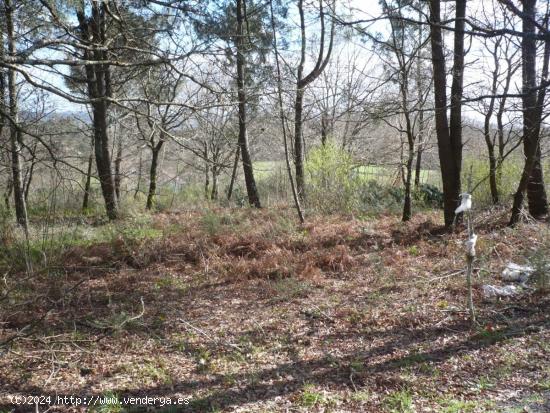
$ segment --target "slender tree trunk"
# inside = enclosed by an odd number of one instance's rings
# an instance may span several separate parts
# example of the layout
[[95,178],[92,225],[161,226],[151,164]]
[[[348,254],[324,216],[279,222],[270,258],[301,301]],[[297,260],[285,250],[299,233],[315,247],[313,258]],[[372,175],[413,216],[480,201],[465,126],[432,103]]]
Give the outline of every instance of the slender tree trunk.
[[[4,68],[0,68],[0,124],[0,138],[2,138],[2,133],[6,125],[7,121],[4,116],[4,113],[7,113],[6,94],[6,81],[5,70]],[[0,25],[0,61],[4,61],[5,57],[4,42],[4,30]],[[2,160],[4,153],[4,147],[2,147]]]
[[[294,108],[295,112],[294,127],[294,154],[295,172],[297,192],[301,203],[305,201],[305,181],[304,164],[303,141],[302,127],[303,125],[302,121],[303,113],[303,102],[304,88],[297,89]],[[301,71],[299,71],[297,76],[301,76]]]
[[210,199],[210,165],[208,157],[208,153],[206,148],[206,144],[205,143],[204,158],[204,180],[205,178],[204,187],[204,195],[206,200]]
[[505,147],[507,143],[505,140],[505,134],[503,118],[506,110],[507,95],[511,84],[512,78],[516,70],[513,66],[511,57],[506,56],[507,68],[506,76],[502,93],[503,96],[499,99],[499,105],[496,116],[497,124],[498,157],[496,163],[497,170],[496,171],[496,178],[497,188],[501,188],[502,178],[502,166],[505,156]]
[[142,180],[143,168],[142,151],[140,150],[139,156],[138,173],[136,187],[133,198],[136,199],[139,192],[140,192],[141,180]]
[[211,169],[212,177],[212,187],[211,192],[210,199],[214,201],[218,199],[218,176],[219,174],[218,169],[214,164]]
[[86,177],[84,189],[84,193],[82,205],[82,211],[85,212],[89,207],[89,201],[91,189],[92,168],[93,166],[93,154],[90,154],[88,161]]
[[[423,88],[424,82],[422,76],[422,55],[421,48],[418,48],[418,55],[416,61],[416,77],[417,95],[418,105],[420,110],[418,114],[418,130],[416,136],[417,146],[415,171],[414,186],[417,191],[420,185],[421,166],[423,149],[424,125],[424,101]],[[419,41],[423,41],[423,24],[418,24],[418,37]],[[419,9],[419,22],[423,18],[422,11]]]
[[231,177],[229,185],[227,192],[227,199],[230,200],[232,196],[234,185],[236,179],[238,166],[240,157],[240,146],[237,146],[236,150],[235,151],[234,163],[233,165]]
[[430,0],[430,24],[434,89],[436,131],[444,197],[444,218],[445,226],[449,227],[453,224],[455,217],[454,211],[458,205],[461,186],[461,153],[462,149],[461,136],[461,106],[460,102],[462,95],[462,73],[457,73],[463,71],[463,56],[464,18],[465,0],[457,0],[455,43],[455,60],[453,64],[453,85],[451,89],[451,103],[452,135],[447,116],[446,71],[440,13],[440,0]]
[[406,164],[406,170],[405,193],[404,205],[403,210],[402,221],[407,221],[411,219],[412,215],[412,201],[411,197],[412,177],[413,170],[414,150],[414,142],[410,143],[409,141],[408,150],[408,156]]
[[[536,75],[537,46],[534,36],[535,32],[536,6],[537,0],[523,0],[523,33],[532,35],[522,37],[522,68],[523,88],[522,92],[523,118],[523,138],[525,162],[520,181],[514,197],[510,225],[516,224],[519,220],[526,190],[529,206],[529,213],[536,218],[548,213],[548,204],[544,184],[542,169],[540,161],[541,154],[540,145],[540,129],[546,88],[540,88],[537,96],[536,88],[537,84]],[[550,54],[550,42],[546,41],[545,46],[541,79],[547,79]]]
[[277,35],[273,7],[273,0],[270,0],[271,23],[273,35],[273,45],[275,53],[277,80],[277,88],[279,112],[279,118],[280,118],[283,137],[283,141],[286,167],[295,206],[301,225],[306,221],[301,207],[300,201],[292,173],[290,158],[288,147],[287,131],[285,121],[285,116],[283,108],[282,86],[278,47],[277,40]]
[[328,121],[327,114],[323,111],[321,118],[321,142],[323,146],[325,146],[327,142],[328,136]]
[[[23,142],[22,134],[17,125],[18,119],[17,87],[16,80],[16,73],[14,69],[8,68],[8,83],[9,113],[11,118],[10,127],[10,138],[11,160],[14,201],[17,222],[28,234],[28,223],[26,205],[24,195],[21,171],[21,156],[20,154]],[[12,0],[4,0],[5,9],[6,27],[8,50],[9,56],[16,57],[16,42],[14,32],[13,12],[14,12]]]
[[422,169],[421,168],[423,150],[422,152],[423,136],[421,133],[417,138],[418,140],[417,150],[416,152],[415,173],[414,186],[416,190],[418,190],[420,186],[420,182]]
[[27,179],[25,180],[24,189],[24,197],[26,205],[28,205],[28,198],[30,190],[34,175],[34,171],[37,161],[36,163],[36,159],[35,152],[36,154],[37,145],[35,144],[33,148],[32,155],[31,163],[29,169],[28,168]]
[[407,160],[405,164],[405,175],[404,179],[405,195],[403,210],[402,221],[406,222],[412,218],[412,201],[411,196],[412,172],[414,159],[415,137],[409,109],[409,77],[403,60],[400,60],[402,65],[401,70],[401,80],[400,84],[403,115],[405,119],[407,146]]
[[121,137],[118,137],[117,142],[117,151],[115,161],[115,175],[114,177],[115,191],[117,199],[120,202],[121,197],[120,192],[121,183],[122,179],[121,169],[122,159],[122,142]]
[[499,191],[497,181],[497,176],[496,172],[497,166],[497,161],[495,155],[495,143],[491,134],[490,122],[493,115],[496,98],[495,96],[497,91],[499,71],[498,49],[501,42],[496,41],[495,44],[495,49],[493,50],[494,68],[492,75],[492,81],[491,92],[492,96],[489,101],[489,105],[484,120],[484,137],[488,151],[489,161],[489,180],[492,202],[495,206],[499,201]]
[[[107,216],[111,220],[118,218],[118,209],[115,185],[111,168],[111,162],[107,119],[108,111],[108,103],[106,98],[111,97],[111,90],[110,69],[108,64],[94,65],[85,65],[86,77],[89,97],[95,100],[91,103],[92,111],[92,120],[94,132],[94,149],[97,171],[102,193],[105,203]],[[82,39],[87,43],[91,41],[96,45],[105,45],[106,17],[103,3],[92,2],[92,18],[86,18],[83,11],[77,12]],[[107,60],[107,53],[103,50],[86,50],[84,52],[84,60],[91,60],[102,61]]]
[[7,211],[11,211],[10,200],[13,189],[13,182],[11,176],[10,177],[9,175],[5,193],[4,194],[4,200],[5,206]]
[[302,202],[306,199],[305,189],[304,158],[305,148],[303,134],[303,103],[305,88],[312,82],[320,76],[330,59],[333,44],[335,29],[334,21],[332,21],[331,27],[329,44],[325,54],[325,15],[323,7],[323,0],[319,1],[320,23],[320,42],[319,51],[316,63],[311,72],[305,77],[303,72],[306,58],[306,37],[305,20],[303,6],[303,0],[298,0],[298,7],[300,21],[301,39],[300,60],[297,70],[296,92],[294,108],[295,112],[294,127],[294,157],[296,181],[296,187],[300,201]]
[[260,199],[254,176],[253,167],[248,145],[247,124],[247,108],[246,110],[247,99],[245,86],[245,68],[246,64],[245,53],[245,31],[244,29],[246,17],[244,14],[244,0],[236,0],[237,12],[237,37],[236,41],[237,57],[237,79],[238,91],[239,133],[238,141],[239,143],[249,204],[257,208],[261,208]]
[[[2,133],[7,122],[3,114],[8,112],[8,106],[6,100],[6,78],[4,69],[0,67],[0,107],[2,110],[0,114],[0,138],[2,138]],[[6,189],[4,193],[4,200],[6,211],[11,211],[10,203],[10,199],[13,187],[11,171],[9,171],[7,175],[7,180]],[[0,26],[0,61],[4,60],[5,53],[4,48],[4,29]],[[1,158],[4,163],[9,164],[11,151],[2,147],[1,150]]]
[[[0,158],[3,164],[9,164],[10,152],[9,150],[5,150],[7,147],[3,140],[3,132],[7,122],[4,116],[8,111],[6,100],[6,82],[5,69],[0,67],[0,146],[1,144],[0,152]],[[6,189],[4,193],[4,199],[6,210],[10,212],[10,204],[9,199],[11,196],[11,170],[7,175],[7,182]],[[4,43],[4,28],[0,25],[0,61],[4,61],[5,56]],[[3,10],[0,11],[0,15],[4,16]]]
[[497,180],[497,166],[498,168],[497,162],[494,151],[494,146],[488,146],[489,158],[489,180],[491,196],[492,201],[493,205],[497,205],[499,202],[499,188]]
[[497,128],[498,150],[497,166],[496,175],[496,182],[497,188],[501,188],[502,178],[502,165],[504,161],[505,142],[504,139],[504,126],[503,119],[505,103],[504,98],[500,102],[500,106],[497,112]]
[[151,210],[155,204],[156,193],[157,187],[157,179],[158,163],[159,155],[163,145],[164,140],[160,140],[152,149],[152,156],[149,174],[149,187],[147,199],[146,204],[146,209]]

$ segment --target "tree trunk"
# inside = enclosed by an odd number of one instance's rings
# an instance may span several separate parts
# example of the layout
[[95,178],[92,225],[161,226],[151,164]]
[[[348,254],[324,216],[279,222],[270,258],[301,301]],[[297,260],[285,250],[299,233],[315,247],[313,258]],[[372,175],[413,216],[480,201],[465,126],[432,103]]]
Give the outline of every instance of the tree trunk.
[[[107,216],[111,220],[118,218],[118,209],[115,185],[111,168],[111,159],[109,149],[109,140],[107,120],[108,110],[107,98],[111,97],[110,69],[108,64],[94,65],[85,65],[86,78],[89,97],[93,99],[92,106],[92,121],[94,132],[94,149],[97,171],[102,193],[105,203]],[[92,18],[86,18],[83,11],[77,12],[82,39],[86,43],[90,42],[103,48],[105,44],[106,20],[104,7],[103,3],[92,2]],[[107,61],[107,53],[103,50],[93,50],[85,49],[83,60]]]
[[5,206],[7,211],[11,211],[10,200],[13,189],[13,182],[11,176],[8,176],[8,181],[6,186],[6,190],[4,194],[4,200]]
[[90,154],[88,161],[86,177],[85,185],[84,190],[84,194],[82,206],[82,211],[85,212],[89,207],[89,200],[91,188],[92,169],[93,165],[93,154]]
[[237,174],[237,170],[240,156],[240,146],[237,146],[235,153],[234,163],[233,165],[231,177],[229,185],[227,192],[227,199],[230,200],[232,196],[233,189]]
[[[403,210],[402,221],[406,222],[412,218],[412,201],[411,196],[412,170],[414,159],[414,152],[415,138],[413,126],[410,116],[409,105],[409,77],[408,72],[404,64],[404,60],[398,59],[401,65],[400,86],[403,115],[405,120],[405,124],[407,143],[407,160],[405,163],[404,179],[403,179],[405,190],[405,196]],[[403,145],[401,145],[402,156],[403,158]]]
[[152,157],[149,174],[149,187],[147,199],[146,204],[146,209],[151,210],[155,204],[157,181],[158,159],[164,141],[160,140],[157,145],[152,148]]
[[[21,156],[20,154],[23,143],[22,134],[17,125],[18,119],[17,85],[16,80],[16,73],[14,69],[8,68],[8,83],[9,113],[11,118],[10,127],[10,139],[11,161],[14,202],[17,222],[28,234],[28,223],[26,205],[24,195],[21,171]],[[4,0],[5,9],[6,27],[8,50],[9,56],[16,57],[16,41],[14,36],[13,7],[11,0]]]
[[[0,138],[3,136],[2,133],[6,125],[7,121],[3,114],[7,112],[8,108],[6,100],[6,78],[4,70],[0,68],[0,107],[2,110],[0,113]],[[11,172],[10,170],[7,175],[7,180],[6,189],[4,193],[4,200],[6,211],[11,211],[10,200],[13,186]],[[0,28],[0,61],[3,61],[5,53],[4,48],[4,30]],[[2,147],[1,150],[2,158],[1,156],[2,163],[9,164],[11,151]]]
[[204,176],[205,180],[204,185],[204,195],[206,200],[210,199],[210,165],[208,157],[208,153],[206,148],[206,144],[205,143],[204,160],[205,163],[204,168]]
[[[523,87],[522,91],[523,129],[523,138],[525,162],[520,181],[514,197],[510,224],[513,225],[519,221],[520,214],[523,203],[525,190],[527,194],[529,206],[529,212],[533,217],[537,218],[548,213],[548,204],[544,184],[542,169],[540,159],[541,155],[540,144],[540,129],[546,88],[540,88],[537,97],[536,63],[537,48],[536,41],[533,35],[535,34],[536,0],[523,0],[523,33],[528,34],[522,38],[522,69]],[[547,79],[548,73],[548,64],[550,56],[550,42],[546,41],[545,46],[541,79]]]
[[212,188],[211,192],[210,199],[214,201],[218,199],[218,177],[219,173],[217,168],[213,165],[211,169],[212,175]]
[[303,0],[298,0],[298,8],[300,19],[301,41],[300,61],[298,65],[297,72],[296,92],[294,108],[295,110],[294,133],[294,157],[296,181],[296,187],[299,199],[302,203],[305,199],[305,187],[304,164],[305,143],[303,137],[303,101],[305,88],[312,82],[319,77],[329,62],[332,50],[335,30],[334,20],[332,21],[329,44],[325,56],[325,16],[323,8],[323,1],[319,1],[320,23],[320,43],[318,56],[315,66],[306,77],[303,72],[306,58],[306,34],[304,13],[303,6]]
[[142,178],[143,168],[142,151],[140,149],[139,156],[138,173],[136,187],[133,198],[136,199],[138,194],[140,191],[141,182]]
[[27,177],[25,180],[24,187],[24,195],[25,203],[28,204],[28,198],[32,181],[34,176],[34,171],[36,163],[37,163],[36,159],[36,155],[37,143],[33,146],[31,164],[28,170]]
[[411,145],[409,142],[408,151],[408,158],[406,164],[405,196],[402,219],[405,222],[411,219],[412,215],[412,204],[411,195],[412,177],[414,154],[414,143]]
[[109,140],[107,132],[107,124],[106,120],[107,110],[104,100],[93,104],[94,143],[94,150],[97,170],[103,197],[105,201],[107,215],[109,219],[113,220],[117,218],[118,214],[118,208],[114,181],[111,170],[111,163],[109,149]]
[[[303,111],[303,102],[304,88],[297,90],[296,94],[294,111],[295,109],[294,130],[294,156],[295,170],[296,188],[300,202],[304,202],[305,196],[304,158],[303,149],[302,121]],[[301,77],[301,72],[299,69],[298,76]]]
[[237,80],[238,92],[239,132],[238,139],[242,161],[245,180],[249,204],[257,208],[261,208],[260,199],[254,176],[253,167],[248,144],[246,109],[246,101],[247,99],[245,87],[245,68],[246,64],[245,57],[245,46],[244,42],[245,38],[244,24],[246,19],[244,12],[243,2],[247,0],[236,0],[237,12],[237,37],[235,42],[237,51]]
[[321,142],[323,146],[325,146],[327,142],[328,136],[328,118],[326,112],[323,111],[322,115],[321,116]]
[[467,0],[456,0],[455,32],[454,35],[454,57],[452,71],[452,82],[451,87],[449,133],[451,147],[454,164],[453,168],[454,172],[451,176],[452,182],[452,189],[449,197],[451,202],[450,213],[454,216],[454,211],[460,202],[462,159],[462,109],[463,87],[464,59],[465,54],[464,45],[464,36]]
[[418,141],[418,145],[416,153],[415,175],[414,184],[415,189],[418,190],[420,186],[421,170],[422,157],[423,151],[422,153],[423,135],[421,134],[417,137]]
[[[505,103],[504,97],[499,104],[499,109],[497,112],[497,128],[498,150],[498,154],[496,176],[496,182],[497,188],[501,188],[502,178],[502,165],[504,161],[505,142],[504,139],[504,126],[503,119]],[[507,94],[507,89],[505,89],[505,90]]]
[[542,164],[541,163],[541,154],[540,141],[534,144],[535,148],[534,153],[534,160],[527,187],[527,193],[529,213],[533,218],[540,218],[548,213],[548,202],[545,188]]
[[489,105],[486,112],[484,122],[484,137],[488,151],[489,163],[489,180],[492,203],[495,205],[499,203],[499,191],[497,181],[497,175],[496,171],[497,167],[497,161],[495,155],[495,143],[491,133],[490,123],[493,115],[496,98],[495,96],[497,91],[499,71],[499,65],[498,52],[499,42],[495,42],[495,48],[493,52],[494,64],[494,69],[492,75],[492,81],[491,92],[492,96],[489,101]]
[[456,73],[463,70],[463,53],[464,21],[463,16],[465,5],[465,0],[457,0],[457,18],[455,26],[458,31],[455,32],[455,60],[453,64],[453,79],[451,103],[452,135],[449,125],[447,114],[446,72],[440,14],[440,0],[430,0],[430,24],[434,89],[436,131],[444,197],[444,218],[445,226],[449,227],[453,224],[455,217],[454,212],[459,202],[461,183],[460,177],[461,169],[461,106],[460,102],[462,94],[462,73]]
[[[420,185],[421,166],[423,146],[424,128],[424,106],[423,85],[424,83],[422,77],[422,61],[421,48],[418,48],[418,54],[416,62],[416,77],[417,95],[418,105],[420,110],[418,116],[418,130],[416,135],[417,147],[414,184],[415,189],[418,190]],[[418,24],[418,37],[419,41],[423,41],[423,24]],[[422,10],[418,11],[420,21],[423,17]]]
[[120,202],[121,197],[120,192],[121,183],[122,177],[121,173],[122,153],[122,144],[121,137],[118,137],[117,142],[117,152],[115,160],[115,175],[114,177],[115,191],[117,199]]
[[273,37],[273,45],[275,56],[277,79],[276,77],[277,85],[277,92],[279,111],[279,116],[281,123],[281,128],[282,132],[285,157],[285,162],[290,185],[296,210],[301,224],[305,223],[304,215],[301,207],[299,198],[293,176],[292,171],[288,147],[287,132],[283,107],[282,84],[277,40],[277,36],[274,13],[273,10],[273,0],[270,0],[270,6],[271,22]]
[[494,151],[494,146],[488,146],[489,158],[489,178],[491,197],[493,205],[497,205],[499,202],[499,188],[497,180],[497,166],[498,168],[497,162]]

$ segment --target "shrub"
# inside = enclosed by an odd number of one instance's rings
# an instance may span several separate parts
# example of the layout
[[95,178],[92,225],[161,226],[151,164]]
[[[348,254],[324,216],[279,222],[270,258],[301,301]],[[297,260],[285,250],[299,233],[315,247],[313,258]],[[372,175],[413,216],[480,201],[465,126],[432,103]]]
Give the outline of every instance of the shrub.
[[421,201],[426,207],[443,208],[443,193],[440,189],[433,185],[429,184],[420,184],[419,188],[414,192],[413,196],[416,201]]
[[[471,176],[472,186],[475,190],[476,204],[481,207],[492,205],[492,200],[490,188],[489,173],[489,163],[487,159],[476,159],[470,158],[464,160],[462,171],[462,176],[463,186],[465,189],[471,172]],[[514,192],[521,175],[523,164],[519,159],[511,158],[507,158],[501,166],[499,174],[500,178],[497,182],[501,202],[508,199]]]
[[323,213],[342,212],[351,212],[357,205],[358,198],[357,195],[360,185],[360,181],[357,175],[352,172],[353,164],[351,156],[332,142],[329,142],[324,145],[316,147],[309,153],[309,157],[305,166],[307,187],[306,188],[307,205],[311,208]]
[[550,289],[550,262],[549,258],[550,250],[550,239],[546,233],[546,238],[541,246],[535,249],[533,253],[530,255],[529,260],[530,264],[534,267],[535,271],[533,278],[536,284],[537,288],[543,291]]
[[375,213],[379,213],[385,211],[389,211],[396,212],[400,210],[404,197],[404,193],[403,189],[382,185],[376,181],[369,181],[362,184],[358,191],[359,201],[358,203],[360,211],[368,214]]

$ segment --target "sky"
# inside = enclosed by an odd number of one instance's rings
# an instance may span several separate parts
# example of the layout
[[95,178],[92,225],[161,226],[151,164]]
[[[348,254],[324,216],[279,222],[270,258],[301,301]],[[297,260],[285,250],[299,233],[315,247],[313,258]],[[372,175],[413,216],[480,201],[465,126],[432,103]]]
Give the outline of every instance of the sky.
[[[466,59],[467,67],[465,73],[465,96],[473,96],[482,91],[487,82],[487,76],[492,68],[492,61],[477,38],[468,43],[469,50]],[[353,20],[366,19],[373,19],[380,16],[381,10],[378,0],[346,0],[339,3],[341,10],[352,10],[347,19]],[[358,54],[358,65],[369,65],[373,73],[380,73],[381,61],[372,55],[372,44],[354,38],[344,46],[340,43],[339,47],[348,49],[350,54]],[[61,97],[49,94],[49,107],[59,113],[85,113],[86,111],[83,105],[74,104]],[[58,88],[66,92],[67,90],[60,75],[52,73],[51,69],[45,70],[31,67],[30,72],[36,80]],[[492,2],[477,0],[469,0],[468,5],[468,14],[479,18],[485,13],[491,13],[488,6]],[[383,20],[364,26],[371,32],[388,33],[387,23]],[[477,109],[467,106],[463,108],[465,116],[477,120],[481,120],[482,116]],[[44,58],[61,58],[60,52],[56,54],[41,52],[35,57]],[[515,91],[520,87],[519,70],[510,91]],[[289,17],[297,23],[297,12],[291,8]],[[446,37],[447,46],[452,46],[452,34],[447,32]],[[55,70],[65,74],[69,68],[62,66],[56,66]],[[306,71],[313,63],[313,59],[309,57],[306,64]],[[197,66],[205,65],[207,61],[198,59]],[[450,7],[448,2],[443,2],[443,7]],[[334,56],[342,56],[342,53],[335,53]],[[298,44],[291,46],[296,50]],[[448,66],[452,65],[450,60]]]

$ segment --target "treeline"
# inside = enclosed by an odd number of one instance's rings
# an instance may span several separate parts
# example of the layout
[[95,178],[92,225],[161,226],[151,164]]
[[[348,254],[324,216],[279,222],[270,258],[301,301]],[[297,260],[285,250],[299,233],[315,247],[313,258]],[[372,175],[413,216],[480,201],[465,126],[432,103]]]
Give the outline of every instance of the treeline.
[[[123,155],[130,145],[148,150],[146,166],[140,152],[136,193],[141,189],[142,176],[146,176],[146,209],[155,208],[161,154],[166,144],[195,158],[205,179],[205,192],[210,199],[220,198],[219,176],[225,171],[231,176],[223,197],[232,197],[239,168],[243,172],[248,204],[259,209],[262,204],[249,140],[268,134],[267,151],[283,158],[294,205],[302,222],[309,202],[305,160],[313,142],[334,142],[358,163],[372,147],[366,132],[374,124],[382,124],[398,137],[400,178],[404,193],[402,220],[409,220],[413,214],[414,190],[419,187],[423,159],[434,135],[441,173],[445,225],[452,225],[461,192],[475,190],[475,185],[463,182],[465,111],[475,112],[487,152],[488,180],[493,204],[502,202],[501,185],[504,161],[522,145],[524,162],[513,200],[510,223],[515,224],[520,218],[526,194],[529,212],[535,219],[549,213],[544,181],[541,144],[548,112],[546,98],[550,53],[549,9],[543,1],[523,0],[519,6],[508,0],[481,2],[454,1],[380,0],[375,8],[355,9],[337,0],[210,0],[204,1],[0,0],[0,170],[5,184],[4,199],[7,209],[13,207],[19,226],[28,229],[27,201],[35,168],[43,165],[57,172],[72,170],[82,179],[84,209],[88,206],[93,177],[99,184],[108,219],[119,218]],[[73,135],[88,154],[76,158],[63,149],[56,127],[42,128],[58,105],[80,114]],[[113,138],[123,130],[126,139]]]

